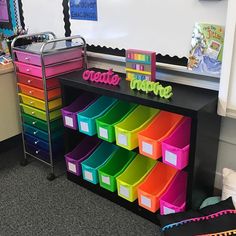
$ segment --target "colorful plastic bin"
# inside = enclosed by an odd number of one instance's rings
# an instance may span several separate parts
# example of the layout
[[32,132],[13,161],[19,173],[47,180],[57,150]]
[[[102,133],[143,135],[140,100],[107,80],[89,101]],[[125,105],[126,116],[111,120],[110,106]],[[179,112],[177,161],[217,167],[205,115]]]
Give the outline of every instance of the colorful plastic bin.
[[[83,61],[80,57],[79,59],[75,59],[58,64],[54,65],[47,66],[45,69],[45,75],[46,77],[50,77],[58,75],[75,70],[80,69],[83,67]],[[17,61],[14,62],[14,63],[18,72],[23,73],[34,76],[42,78],[43,76],[42,69],[40,66],[30,65],[32,64],[27,64]]]
[[94,184],[96,184],[99,182],[98,173],[98,169],[106,163],[110,157],[113,152],[118,149],[118,147],[114,145],[107,142],[102,142],[92,154],[85,160],[81,163],[82,167],[83,179],[90,182]]
[[147,127],[147,126],[151,121],[154,117],[154,116],[158,114],[160,110],[140,105],[139,105],[122,121],[119,123],[115,125],[116,140],[116,144],[120,146],[129,150],[131,150],[137,147],[138,147],[138,133],[142,130]]
[[[46,111],[46,102],[42,100],[37,99],[30,96],[29,96],[19,93],[20,99],[23,103],[32,107],[34,107],[41,110]],[[48,107],[49,111],[59,108],[58,109],[62,106],[62,100],[61,98],[57,98],[57,99],[52,100],[48,102]]]
[[82,171],[81,166],[81,162],[83,161],[91,155],[92,153],[98,146],[101,142],[102,141],[95,136],[89,137],[91,136],[87,136],[70,152],[65,155],[66,165],[67,167],[67,171],[78,176],[81,175]]
[[137,189],[138,185],[142,182],[157,162],[154,160],[139,154],[134,158],[134,159],[129,165],[123,173],[116,178],[117,182],[118,195],[123,198],[124,198],[129,201],[132,202],[136,200],[138,196]]
[[[20,106],[23,112],[36,118],[41,119],[45,121],[47,120],[46,117],[46,112],[32,107],[24,104],[20,103]],[[49,117],[50,121],[56,120],[57,119],[61,117],[61,113],[60,110],[54,110],[49,113]]]
[[120,175],[126,168],[136,155],[136,153],[122,148],[119,148],[119,149],[115,151],[105,165],[98,169],[99,179],[100,186],[112,192],[115,192],[117,188],[116,179],[116,177]]
[[83,111],[78,113],[77,115],[79,130],[81,132],[91,136],[96,134],[97,133],[96,126],[96,119],[103,115],[106,112],[117,102],[117,99],[105,96],[101,96],[92,104],[86,109]]
[[159,162],[151,171],[149,175],[147,177],[138,187],[138,199],[139,205],[143,207],[152,212],[156,212],[160,207],[160,198],[163,194],[175,176],[177,172],[178,171],[174,168],[163,163]]
[[161,111],[149,125],[138,134],[139,150],[140,153],[153,159],[157,159],[161,157],[162,153],[161,148],[161,142],[171,134],[175,128],[176,128],[183,118],[183,116],[178,114],[173,113],[164,111]]
[[97,98],[97,96],[93,94],[87,93],[83,93],[72,103],[68,106],[65,107],[61,109],[64,125],[66,127],[76,130],[78,129],[77,114],[77,113],[82,111],[89,107]]
[[[48,133],[46,132],[31,126],[26,124],[23,124],[24,132],[25,132],[30,135],[34,137],[36,137],[42,139],[46,141],[48,141],[49,137]],[[58,130],[52,133],[51,136],[52,139],[56,139],[62,136],[63,134],[63,130],[61,129],[62,130]]]
[[[45,100],[44,90],[32,87],[24,84],[18,83],[17,84],[19,89],[19,93],[20,92],[26,95],[37,98],[43,100]],[[61,96],[61,88],[55,88],[47,91],[47,96],[49,101],[59,97]]]
[[115,130],[114,125],[115,125],[120,122],[129,115],[132,110],[138,105],[131,103],[130,103],[123,101],[118,101],[109,111],[102,116],[100,118],[96,119],[97,131],[98,137],[106,141],[110,142],[114,142],[115,140]]
[[191,118],[189,118],[185,117],[179,125],[168,138],[162,141],[162,157],[163,162],[176,168],[180,170],[184,168],[188,165],[189,155],[190,142],[191,124]]
[[[44,88],[44,86],[42,78],[39,78],[35,77],[25,74],[17,73],[17,78],[20,84],[24,84],[33,87],[43,90]],[[60,87],[60,82],[58,78],[51,78],[46,80],[46,86],[47,90]]]
[[[26,114],[22,113],[21,115],[23,120],[23,123],[25,123],[34,127],[42,130],[48,132],[48,126],[46,121],[43,121],[41,120]],[[62,119],[58,119],[51,122],[50,123],[50,131],[56,131],[58,129],[63,127],[63,124]]]
[[187,173],[183,171],[180,171],[175,177],[164,194],[163,195],[160,200],[160,211],[161,215],[165,215],[168,214],[181,212],[185,210],[186,204],[187,183]]

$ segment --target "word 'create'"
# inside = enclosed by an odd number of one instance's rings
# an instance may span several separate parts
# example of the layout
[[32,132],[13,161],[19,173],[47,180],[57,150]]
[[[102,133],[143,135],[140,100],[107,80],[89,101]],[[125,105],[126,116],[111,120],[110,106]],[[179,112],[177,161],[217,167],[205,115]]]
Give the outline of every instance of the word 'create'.
[[92,70],[87,70],[83,72],[83,76],[82,74],[84,80],[89,81],[100,83],[102,83],[112,85],[119,85],[121,79],[118,75],[114,74],[113,70],[111,69],[107,70],[109,71],[103,73],[99,72],[96,72]]

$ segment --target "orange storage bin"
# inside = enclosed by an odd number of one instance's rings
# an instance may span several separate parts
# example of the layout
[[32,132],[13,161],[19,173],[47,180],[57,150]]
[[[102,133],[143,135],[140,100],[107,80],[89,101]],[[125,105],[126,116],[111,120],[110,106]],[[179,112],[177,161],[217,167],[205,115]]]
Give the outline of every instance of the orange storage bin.
[[146,129],[143,130],[138,133],[139,147],[139,151],[140,153],[153,159],[157,159],[161,157],[162,153],[161,144],[162,140],[163,140],[168,137],[171,133],[178,125],[184,117],[181,115],[164,111],[161,111],[153,120]]
[[172,181],[178,171],[178,170],[173,167],[167,165],[163,163],[159,162],[151,171],[147,178],[138,186],[138,199],[139,205],[143,207],[152,212],[156,212],[160,207],[160,199],[161,197],[165,192],[169,185]]
[[[17,84],[19,88],[19,92],[20,92],[26,95],[37,98],[42,100],[46,100],[44,98],[44,90],[38,89],[37,88],[26,85],[25,84],[17,83]],[[57,98],[61,96],[61,90],[60,88],[56,88],[47,91],[48,100],[51,100]]]

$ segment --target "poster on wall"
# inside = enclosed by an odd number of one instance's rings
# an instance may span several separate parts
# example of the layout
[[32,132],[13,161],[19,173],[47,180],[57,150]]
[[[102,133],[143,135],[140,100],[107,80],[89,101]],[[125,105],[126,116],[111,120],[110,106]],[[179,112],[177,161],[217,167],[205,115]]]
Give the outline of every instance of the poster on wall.
[[8,9],[7,0],[0,0],[0,22],[9,22],[9,18]]
[[82,20],[97,21],[97,0],[70,0],[70,11],[71,19]]

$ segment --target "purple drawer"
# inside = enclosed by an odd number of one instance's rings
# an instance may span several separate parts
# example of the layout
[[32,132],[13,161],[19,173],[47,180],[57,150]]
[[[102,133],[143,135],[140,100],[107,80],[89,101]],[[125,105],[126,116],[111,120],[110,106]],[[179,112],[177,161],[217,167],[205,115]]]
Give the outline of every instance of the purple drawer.
[[[83,60],[79,59],[75,59],[75,60],[68,61],[60,64],[59,65],[49,66],[45,68],[46,77],[50,77],[54,76],[68,72],[78,69],[81,69],[83,65]],[[38,66],[27,64],[20,62],[15,62],[16,67],[18,72],[27,74],[38,77],[42,78],[43,77],[42,72],[42,68]]]
[[83,161],[91,155],[92,153],[98,146],[102,141],[95,136],[89,137],[91,136],[88,136],[79,143],[72,151],[65,155],[66,164],[68,172],[70,172],[78,176],[81,175],[82,171],[81,168],[81,162]]
[[[44,63],[45,65],[49,65],[65,61],[69,60],[76,59],[80,58],[82,55],[82,49],[80,48],[76,48],[72,50],[66,50],[63,52],[58,53],[44,56]],[[15,53],[16,53],[16,57],[19,62],[21,62],[34,65],[41,66],[41,57],[39,54],[35,54],[16,50]]]

